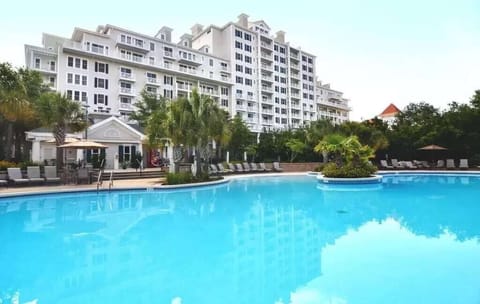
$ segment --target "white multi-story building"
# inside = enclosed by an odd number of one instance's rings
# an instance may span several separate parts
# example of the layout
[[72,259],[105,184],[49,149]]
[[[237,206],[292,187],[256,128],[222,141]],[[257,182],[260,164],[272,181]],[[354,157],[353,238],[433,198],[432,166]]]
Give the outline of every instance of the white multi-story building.
[[[247,15],[241,14],[236,22],[230,22],[222,27],[212,25],[205,28],[198,24],[192,27],[192,33],[181,36],[179,43],[172,43],[172,29],[163,26],[154,37],[110,25],[100,26],[94,31],[75,28],[71,38],[64,38],[48,34],[43,34],[42,47],[25,45],[26,67],[39,71],[51,87],[86,106],[90,116],[98,121],[110,116],[116,116],[127,120],[143,89],[170,98],[185,96],[195,87],[199,88],[200,93],[209,95],[233,116],[239,114],[254,133],[269,129],[295,128],[326,116],[327,112],[339,111],[338,122],[348,119],[348,106],[338,108],[329,96],[325,102],[319,102],[319,89],[316,77],[315,56],[285,42],[285,32],[279,31],[272,37],[270,28],[263,20],[250,22]],[[347,100],[340,97],[341,105],[347,104]]]
[[154,36],[144,35],[110,25],[98,27],[96,31],[92,31],[76,28],[70,39],[47,34],[43,35],[43,47],[25,45],[26,63],[27,67],[39,71],[43,76],[45,81],[56,90],[66,94],[70,98],[79,102],[88,107],[89,116],[100,120],[113,115],[127,118],[134,109],[134,105],[143,89],[170,98],[186,96],[194,87],[198,87],[200,93],[209,95],[217,101],[222,108],[229,109],[231,102],[231,82],[229,61],[200,50],[191,49],[191,38],[188,34],[181,37],[181,41],[177,44],[171,42],[171,28],[164,27]]
[[236,22],[230,22],[221,27],[211,25],[205,28],[198,24],[192,27],[193,47],[199,49],[206,49],[210,53],[227,60],[231,63],[234,99],[231,109],[231,113],[241,115],[247,123],[252,131],[261,131],[265,129],[279,129],[291,127],[296,127],[317,119],[315,104],[315,56],[291,45],[285,41],[285,32],[277,31],[275,36],[271,36],[271,29],[263,20],[250,22],[247,15],[241,14]]
[[340,124],[349,120],[349,113],[351,109],[348,104],[349,100],[343,97],[343,93],[339,91],[331,89],[330,84],[322,84],[321,81],[317,81],[316,86],[316,110],[318,119],[327,119],[331,121],[335,124]]

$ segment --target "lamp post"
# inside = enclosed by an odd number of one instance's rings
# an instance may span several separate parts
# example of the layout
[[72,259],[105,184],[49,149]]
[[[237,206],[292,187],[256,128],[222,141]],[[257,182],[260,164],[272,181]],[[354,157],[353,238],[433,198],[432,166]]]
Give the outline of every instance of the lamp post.
[[[88,108],[91,106],[89,106],[87,101],[86,100],[84,104],[82,104],[82,108],[86,109],[85,110],[85,120],[86,124],[84,138],[85,136],[85,142],[88,138],[88,123],[89,125],[88,116]],[[84,166],[86,166],[87,162],[87,149],[84,149],[84,153],[83,158]]]

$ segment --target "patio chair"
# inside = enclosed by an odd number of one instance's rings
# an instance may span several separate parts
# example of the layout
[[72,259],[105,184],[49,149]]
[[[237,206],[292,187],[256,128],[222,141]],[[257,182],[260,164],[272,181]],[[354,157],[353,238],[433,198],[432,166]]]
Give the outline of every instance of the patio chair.
[[243,167],[241,171],[238,171],[237,167],[233,164],[229,163],[227,163],[228,166],[231,171],[235,173],[242,172],[243,172]]
[[29,183],[29,179],[25,178],[23,178],[20,168],[7,168],[8,177],[10,181],[12,181],[15,185],[18,184],[27,184]]
[[87,168],[79,168],[77,171],[77,184],[80,184],[85,181],[88,184],[90,184],[90,179],[89,172]]
[[216,165],[214,164],[210,164],[209,168],[208,172],[209,170],[209,175],[218,175],[219,173]]
[[403,163],[406,168],[411,169],[416,169],[419,168],[410,161],[404,161]]
[[277,172],[283,172],[283,168],[281,168],[279,162],[273,162],[273,170]]
[[385,169],[393,169],[393,166],[389,165],[388,166],[387,160],[380,160],[380,166]]
[[27,169],[27,176],[30,182],[35,183],[42,183],[46,180],[40,176],[40,167],[38,166],[28,166]]
[[454,159],[447,159],[446,162],[446,168],[449,169],[456,169],[454,161]]
[[238,164],[235,164],[235,172],[240,173],[246,172],[240,163],[236,163]]
[[436,168],[444,168],[445,166],[445,161],[443,160],[437,160],[437,163]]
[[249,162],[244,162],[243,164],[243,168],[244,172],[250,172],[252,171],[248,163]]
[[8,187],[8,185],[7,174],[1,173],[0,174],[0,186],[3,186]]
[[404,167],[403,163],[398,162],[398,160],[396,159],[391,159],[392,165],[395,169],[403,169]]
[[460,169],[468,169],[469,167],[468,163],[468,159],[460,159],[459,166]]
[[269,168],[266,168],[266,167],[265,163],[262,162],[260,163],[259,164],[260,169],[261,169],[266,172],[270,172],[273,170]]
[[222,163],[218,163],[217,166],[219,170],[220,173],[227,174],[235,172],[231,169],[226,169],[223,165]]
[[57,173],[56,166],[45,166],[44,168],[44,172],[45,180],[47,183],[56,182],[60,182],[61,180],[57,175]]
[[255,172],[259,172],[263,171],[262,169],[258,168],[256,164],[252,162],[251,164],[250,162],[250,167],[251,171]]

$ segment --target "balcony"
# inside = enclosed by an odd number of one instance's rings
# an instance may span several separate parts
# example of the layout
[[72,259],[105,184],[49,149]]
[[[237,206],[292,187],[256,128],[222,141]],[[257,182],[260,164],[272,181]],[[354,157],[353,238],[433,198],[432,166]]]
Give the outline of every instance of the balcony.
[[299,53],[294,53],[290,52],[290,57],[292,61],[294,61],[299,62],[300,58],[298,54]]
[[271,64],[267,64],[263,63],[261,65],[261,69],[268,72],[272,73],[273,66]]
[[250,106],[247,108],[248,112],[252,112],[256,113],[258,110],[256,107]]
[[298,103],[291,103],[291,108],[294,109],[300,110],[301,108],[300,104]]
[[297,72],[292,72],[291,74],[291,78],[294,79],[300,79],[300,74]]
[[190,91],[192,90],[192,86],[187,84],[179,83],[177,83],[177,90]]
[[300,89],[300,85],[298,83],[294,83],[292,82],[290,86],[291,88],[299,90]]
[[300,94],[296,93],[292,93],[290,94],[291,98],[296,99],[300,99]]
[[229,78],[231,77],[225,76],[222,75],[220,78],[221,80],[226,82],[230,82],[231,79]]
[[173,52],[169,51],[164,51],[164,57],[171,59],[175,59]]
[[122,80],[125,80],[134,82],[135,80],[134,75],[131,73],[124,72],[120,72],[120,77],[118,77]]
[[238,99],[243,100],[244,98],[242,94],[237,93],[235,96],[237,100]]
[[219,96],[219,91],[214,89],[208,89],[200,88],[199,92],[202,94],[209,95]]
[[247,118],[246,121],[248,123],[256,124],[258,121],[256,118]]
[[131,88],[121,87],[120,90],[120,95],[135,96],[135,90]]
[[261,79],[262,81],[266,81],[271,83],[273,82],[273,78],[271,76],[263,75],[262,74]]
[[268,54],[264,52],[261,53],[261,58],[262,60],[266,60],[270,62],[273,62],[273,58],[272,54]]
[[300,71],[300,67],[299,64],[294,64],[296,63],[291,62],[290,67],[293,71],[294,70]]
[[245,104],[236,104],[236,110],[241,111],[246,111],[247,107]]
[[351,110],[347,103],[340,100],[336,98],[329,98],[328,101],[320,99],[317,99],[317,104],[323,105],[334,108],[346,111],[350,111]]
[[195,55],[190,53],[183,52],[181,53],[180,53],[178,58],[181,63],[192,64],[190,65],[200,66],[201,64],[202,63],[198,60],[197,60]]
[[158,78],[151,77],[147,77],[147,79],[146,83],[150,85],[159,86],[160,86],[160,84],[158,80],[156,79]]
[[271,125],[273,125],[273,120],[271,119],[262,119],[262,124]]
[[135,39],[130,39],[130,42],[126,39],[122,39],[122,37],[118,37],[120,38],[117,41],[117,46],[126,49],[141,53],[146,54],[150,51],[149,50],[143,40]]
[[220,70],[224,72],[230,72],[227,66],[221,66],[221,69]]
[[262,101],[261,102],[265,104],[273,104],[273,99],[271,98],[262,98]]
[[128,103],[120,103],[119,109],[121,110],[134,111],[134,106],[132,104]]
[[273,115],[273,109],[262,108],[262,114],[268,114]]
[[263,85],[261,89],[264,93],[265,92],[273,94],[273,90],[272,87],[264,86]]
[[247,94],[247,100],[253,100],[254,99],[253,95]]
[[196,70],[195,69],[191,69],[183,67],[179,67],[179,71],[182,72],[195,75],[196,74]]

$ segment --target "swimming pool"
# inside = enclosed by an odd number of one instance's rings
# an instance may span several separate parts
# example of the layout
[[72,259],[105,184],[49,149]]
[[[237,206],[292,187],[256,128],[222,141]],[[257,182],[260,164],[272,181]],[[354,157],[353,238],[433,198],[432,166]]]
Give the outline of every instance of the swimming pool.
[[223,185],[179,190],[153,191],[115,191],[111,193],[70,193],[0,199],[0,299],[19,298],[19,303],[37,300],[39,304],[52,303],[326,303],[480,303],[480,178],[476,176],[432,176],[402,175],[384,177],[383,183],[375,188],[370,185],[329,187],[319,184],[314,176],[297,176],[240,178]]

